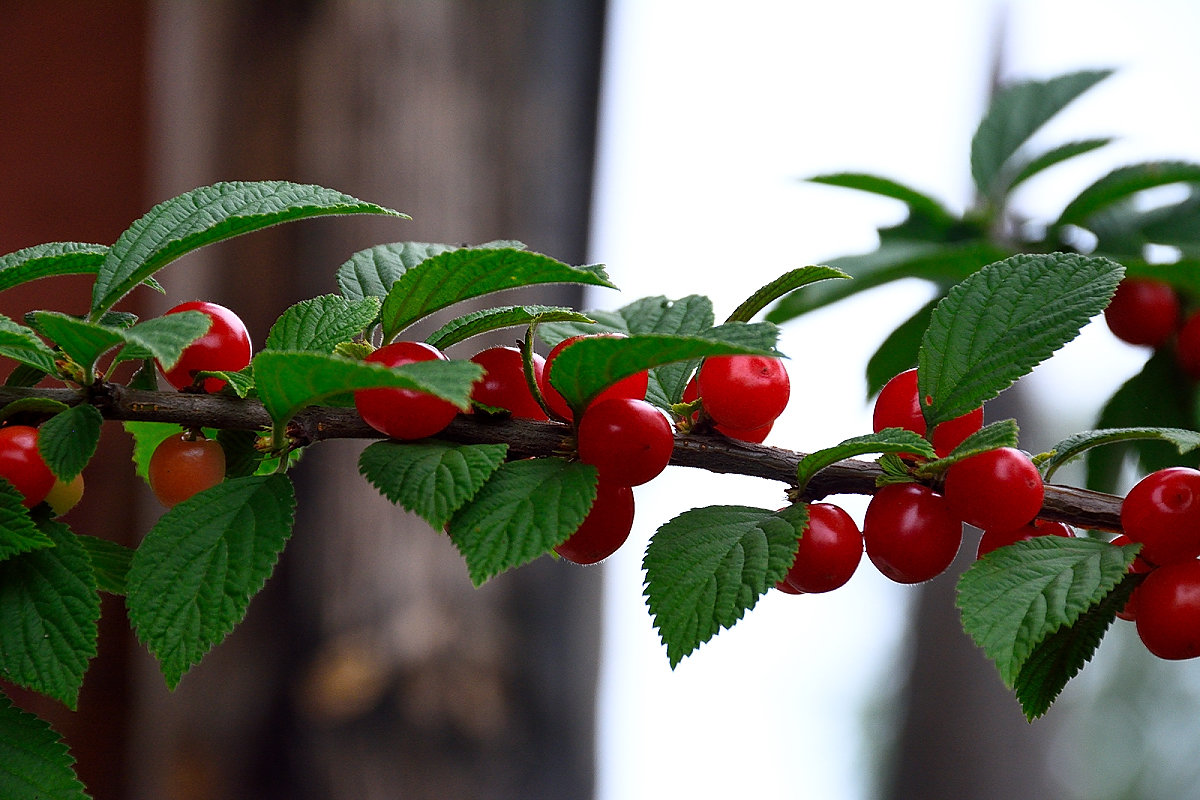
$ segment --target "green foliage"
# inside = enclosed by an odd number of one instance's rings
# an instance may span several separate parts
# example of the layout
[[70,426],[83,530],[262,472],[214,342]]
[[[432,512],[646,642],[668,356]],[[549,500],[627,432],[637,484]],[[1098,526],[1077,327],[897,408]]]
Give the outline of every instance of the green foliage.
[[0,479],[0,567],[4,561],[22,553],[54,546],[54,542],[32,520],[22,504],[23,496],[6,480]]
[[103,418],[99,410],[89,404],[79,404],[57,414],[39,427],[38,447],[42,456],[54,474],[64,481],[70,481],[80,473],[90,460],[98,446]]
[[816,473],[825,468],[845,459],[860,455],[878,453],[907,453],[928,458],[935,458],[935,453],[929,441],[914,432],[898,428],[886,428],[880,432],[851,438],[844,441],[833,447],[819,450],[802,458],[797,467],[796,483],[798,492],[802,493],[807,484]]
[[1131,427],[1084,431],[1072,435],[1056,444],[1050,451],[1050,456],[1039,465],[1044,477],[1048,481],[1057,469],[1095,447],[1146,440],[1166,442],[1174,446],[1178,454],[1182,455],[1200,447],[1200,432],[1175,428]]
[[265,344],[266,350],[299,351],[331,354],[338,344],[363,336],[377,317],[381,306],[381,301],[373,296],[352,300],[336,295],[323,295],[296,303],[285,311],[270,329]]
[[60,737],[41,719],[14,706],[9,698],[0,693],[0,762],[5,766],[0,771],[0,795],[9,800],[87,800],[87,796],[73,769],[74,761]]

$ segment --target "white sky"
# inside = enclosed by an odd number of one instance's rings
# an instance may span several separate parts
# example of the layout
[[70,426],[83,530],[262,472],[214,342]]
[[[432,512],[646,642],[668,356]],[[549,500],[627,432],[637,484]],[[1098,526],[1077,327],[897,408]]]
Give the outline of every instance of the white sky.
[[[873,248],[875,227],[903,216],[896,202],[799,182],[800,177],[841,170],[872,172],[901,180],[960,210],[970,199],[969,142],[984,102],[998,2],[846,2],[835,5],[755,0],[739,3],[613,0],[610,13],[592,260],[604,262],[623,293],[593,297],[593,305],[614,306],[645,295],[709,294],[722,317],[756,288],[791,268]],[[606,564],[606,653],[602,668],[599,799],[772,796],[854,800],[870,793],[865,732],[872,724],[882,679],[894,665],[911,590],[880,578],[866,559],[848,586],[827,595],[793,597],[770,593],[736,626],[702,647],[672,672],[642,600],[641,555],[653,530],[688,507],[712,504],[781,505],[783,485],[674,468],[638,492],[638,517],[630,542]],[[1019,201],[1035,217],[1054,213],[1071,194],[1115,165],[1156,157],[1200,159],[1200,130],[1195,89],[1200,73],[1200,5],[1187,2],[1029,2],[1010,3],[1008,75],[1047,77],[1078,68],[1114,66],[1122,71],[1079,102],[1051,132],[1052,141],[1114,133],[1124,141],[1023,188]],[[893,286],[786,325],[780,348],[792,358],[793,401],[768,443],[806,452],[870,430],[862,373],[866,359],[886,333],[930,295],[920,284]],[[1143,353],[1117,345],[1101,326],[1092,326],[1079,341],[1039,370],[1033,389],[1083,426],[1105,392],[1138,369]],[[859,521],[866,502],[851,497],[843,504]]]

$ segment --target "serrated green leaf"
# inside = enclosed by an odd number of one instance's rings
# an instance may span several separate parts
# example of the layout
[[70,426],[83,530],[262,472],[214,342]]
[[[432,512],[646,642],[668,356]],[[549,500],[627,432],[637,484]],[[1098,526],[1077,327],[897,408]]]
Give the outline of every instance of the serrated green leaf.
[[1161,161],[1135,164],[1115,169],[1086,188],[1064,208],[1053,227],[1068,225],[1080,225],[1087,228],[1090,219],[1096,214],[1146,189],[1177,183],[1200,183],[1200,164],[1176,161]]
[[1051,633],[1037,645],[1022,666],[1012,687],[1027,719],[1031,722],[1045,713],[1069,680],[1074,677],[1092,656],[1109,626],[1127,603],[1141,576],[1128,573],[1114,589],[1080,615],[1074,624]]
[[34,386],[42,380],[48,374],[46,370],[26,364],[20,362],[12,371],[3,384],[7,387],[21,387],[25,388]]
[[89,800],[83,786],[74,773],[74,760],[60,736],[43,720],[14,706],[9,698],[0,691],[0,764],[4,765],[0,772],[0,796],[8,800]]
[[127,344],[117,358],[121,361],[154,359],[167,371],[176,364],[184,349],[208,332],[213,320],[209,316],[199,311],[184,311],[146,320],[120,331],[120,336]]
[[469,361],[427,361],[391,368],[372,363],[356,362],[337,356],[286,351],[264,351],[255,356],[252,364],[257,394],[276,425],[285,422],[303,408],[357,389],[391,387],[420,390],[436,395],[465,410],[469,407],[471,386],[482,374],[482,368]]
[[35,280],[47,277],[76,274],[95,274],[103,262],[108,249],[106,245],[74,242],[52,242],[24,248],[0,257],[0,291]]
[[475,445],[462,445],[436,441],[405,443],[382,441],[370,445],[361,452],[358,464],[360,473],[389,500],[422,517],[435,529],[442,529],[454,513],[472,498],[503,462],[508,448],[507,444]]
[[121,330],[100,325],[57,312],[47,311],[36,311],[30,315],[34,323],[41,332],[50,339],[68,356],[79,365],[90,371],[103,354],[126,343]]
[[1072,626],[1121,582],[1137,552],[1094,539],[1045,536],[1003,547],[978,560],[960,577],[956,604],[962,613],[963,628],[996,665],[1006,686],[1013,689],[1023,667],[1038,646],[1059,629]]
[[540,458],[504,463],[479,490],[470,503],[453,515],[449,525],[449,535],[465,559],[472,582],[478,586],[500,573],[531,561],[567,539],[583,522],[595,498],[595,468],[590,465],[553,458]]
[[254,447],[260,435],[256,431],[223,429],[215,434],[224,451],[226,460],[226,478],[241,477],[256,474],[264,456]]
[[146,421],[126,421],[122,423],[125,430],[133,439],[132,458],[137,476],[148,482],[148,467],[150,459],[158,445],[169,436],[181,434],[184,430],[180,425],[173,423]]
[[277,474],[231,479],[199,493],[168,511],[150,530],[133,557],[129,571],[126,604],[138,637],[158,660],[167,685],[173,689],[184,674],[243,619],[251,599],[266,582],[291,533],[295,503],[293,486],[286,476]]
[[[581,340],[564,349],[556,356],[550,374],[550,381],[574,410],[586,408],[589,401],[605,388],[624,378],[642,371],[674,362],[689,362],[715,355],[753,354],[779,356],[772,346],[777,332],[770,323],[731,323],[710,330],[701,335],[682,336],[653,334],[637,334],[626,337],[594,337]],[[772,345],[759,346],[769,336]]]
[[499,307],[472,312],[450,321],[426,338],[424,342],[442,350],[476,335],[506,328],[554,322],[592,323],[588,315],[568,308],[537,305]]
[[349,300],[359,300],[372,295],[382,300],[386,296],[392,285],[404,272],[431,257],[455,249],[459,246],[431,243],[401,242],[380,245],[357,252],[346,262],[341,265],[336,274],[336,280],[340,293]]
[[86,552],[93,568],[99,591],[121,596],[126,593],[127,576],[135,550],[103,538],[80,534],[75,536]]
[[37,442],[39,452],[53,473],[59,478],[65,481],[73,480],[85,467],[95,452],[99,442],[103,417],[99,410],[87,403],[82,403],[62,411],[39,426]]
[[1002,195],[1004,187],[997,185],[1006,165],[1033,134],[1074,100],[1105,78],[1112,74],[1112,70],[1091,70],[1067,74],[1043,81],[1027,81],[1011,85],[996,94],[975,133],[971,145],[971,171],[976,187],[982,196],[994,199]]
[[21,554],[0,562],[0,677],[54,698],[74,709],[89,659],[95,656],[100,610],[96,579],[86,551],[66,525],[50,520],[42,520],[37,527],[52,542],[54,546]]
[[569,283],[615,288],[601,269],[594,267],[573,267],[544,255],[510,248],[465,248],[446,252],[428,259],[404,272],[392,285],[383,303],[381,314],[385,342],[390,341],[407,326],[436,311],[465,300],[504,290],[538,284]]
[[1074,434],[1061,441],[1051,449],[1052,456],[1044,461],[1041,466],[1045,480],[1049,481],[1057,469],[1090,449],[1105,445],[1125,443],[1140,440],[1154,440],[1167,442],[1173,445],[1181,455],[1200,448],[1200,432],[1176,428],[1148,427],[1128,427],[1085,431]]
[[90,319],[96,319],[144,280],[172,261],[203,246],[285,222],[319,216],[355,214],[377,214],[406,218],[403,214],[323,187],[279,181],[224,182],[198,188],[158,204],[120,235],[109,251],[94,283]]
[[1120,265],[1107,259],[1068,254],[1017,255],[987,266],[950,290],[934,311],[922,342],[918,363],[919,391],[928,429],[975,409],[998,394],[1077,335],[1090,318],[1100,313],[1109,301],[1124,271]]
[[0,562],[20,554],[54,546],[54,542],[36,526],[23,504],[23,496],[8,480],[0,479]]
[[986,425],[969,435],[953,449],[947,457],[928,463],[926,467],[918,470],[918,474],[936,474],[942,472],[952,464],[965,458],[987,451],[1004,447],[1016,448],[1019,444],[1019,427],[1014,419],[1004,419]]
[[908,207],[910,215],[922,218],[941,227],[949,227],[957,221],[953,214],[936,199],[924,193],[889,178],[864,173],[842,172],[815,176],[806,180],[810,182],[858,190],[902,201]]
[[213,370],[199,370],[194,373],[198,379],[215,378],[225,382],[225,386],[221,387],[221,393],[226,394],[231,392],[236,396],[243,399],[249,396],[255,389],[254,373],[250,366],[236,372]]
[[272,326],[265,343],[265,349],[313,352],[329,354],[339,344],[362,334],[378,315],[381,304],[379,297],[369,296],[354,301],[338,295],[323,295],[302,301],[288,308]]
[[1088,153],[1105,146],[1113,140],[1109,137],[1104,137],[1068,142],[1057,146],[1026,160],[1022,163],[1010,165],[1010,170],[1014,176],[1007,180],[1005,191],[1010,192],[1029,179],[1050,168],[1077,156]]
[[727,322],[748,322],[771,303],[796,290],[820,281],[832,279],[850,279],[848,274],[834,267],[824,266],[804,266],[790,271],[760,288],[736,308],[728,317]]
[[791,523],[768,510],[741,506],[715,506],[688,510],[659,528],[651,540],[643,559],[647,604],[673,667],[720,631],[731,627],[756,604],[759,597],[783,578],[797,549],[797,532]]
[[879,432],[847,439],[832,447],[821,449],[805,456],[797,465],[797,487],[799,494],[803,492],[808,483],[817,472],[840,461],[859,455],[893,453],[910,453],[929,458],[936,458],[932,444],[919,434],[899,428],[887,428]]
[[940,299],[939,297],[928,302],[890,333],[868,361],[866,368],[867,397],[872,397],[878,394],[891,378],[915,366],[918,359],[919,347],[933,310]]
[[55,371],[55,353],[37,335],[31,328],[19,324],[0,314],[0,355],[17,361],[21,364],[37,371],[39,376]]

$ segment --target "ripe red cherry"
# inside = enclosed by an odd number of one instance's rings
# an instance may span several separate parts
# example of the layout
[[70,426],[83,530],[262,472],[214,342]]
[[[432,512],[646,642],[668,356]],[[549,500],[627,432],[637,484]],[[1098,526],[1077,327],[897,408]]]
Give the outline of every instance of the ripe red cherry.
[[[446,428],[458,413],[458,409],[451,403],[427,392],[411,389],[386,387],[359,390],[354,393],[355,405],[359,414],[368,425],[392,438],[404,440],[420,439],[432,436]],[[383,346],[369,355],[364,361],[396,367],[418,362],[447,359],[438,349],[422,342],[400,341]]]
[[199,434],[186,433],[168,437],[159,444],[152,455],[147,470],[150,485],[155,495],[165,507],[172,508],[201,491],[221,483],[225,479],[226,463],[224,450],[216,440],[210,440]]
[[597,485],[597,496],[583,523],[568,539],[554,548],[555,552],[563,558],[576,564],[587,565],[598,563],[616,551],[628,538],[634,518],[634,496],[631,487],[609,484],[601,480]]
[[[571,345],[590,336],[578,335],[562,340],[549,351],[538,386],[549,409],[560,418],[569,422],[574,420],[572,411],[561,394],[550,383],[554,361],[561,352]],[[593,405],[603,400],[617,398],[644,399],[648,386],[648,373],[643,371],[619,380],[604,390],[591,401]],[[599,337],[621,337],[618,333],[594,334]]]
[[[480,351],[469,359],[485,369],[484,377],[472,388],[472,400],[477,403],[508,410],[514,417],[542,421],[546,421],[548,417],[531,392],[525,378],[522,353],[517,347],[499,346]],[[535,379],[540,382],[545,362],[544,358],[535,353],[531,355]]]
[[1200,311],[1189,316],[1179,330],[1176,342],[1176,359],[1181,368],[1190,376],[1195,379],[1200,379]]
[[1014,448],[998,448],[968,457],[951,465],[945,475],[943,491],[949,511],[962,520],[984,530],[1017,528],[1033,520],[1042,507],[1044,496],[1044,485],[1040,474],[1028,456]]
[[1121,504],[1121,523],[1126,536],[1131,540],[1143,544],[1138,556],[1151,564],[1160,565],[1194,559],[1200,555],[1200,471],[1185,467],[1170,467],[1147,475],[1132,488]]
[[1156,348],[1162,346],[1176,330],[1179,324],[1180,306],[1178,295],[1170,285],[1157,280],[1138,278],[1125,278],[1119,284],[1109,305],[1104,312],[1106,323],[1115,336],[1125,342],[1136,345],[1146,345]]
[[38,433],[36,428],[25,425],[10,425],[0,428],[0,476],[10,482],[24,497],[22,503],[27,508],[31,508],[44,500],[57,480],[44,461],[37,448]]
[[1075,534],[1073,529],[1065,523],[1054,521],[1036,519],[1015,529],[989,529],[984,532],[978,544],[977,553],[977,559],[1001,547],[1042,536],[1055,535],[1067,538],[1073,538]]
[[1160,658],[1174,660],[1193,658],[1200,655],[1200,561],[1192,560],[1163,565],[1149,573],[1135,591],[1136,605],[1136,627],[1140,638],[1149,651]]
[[800,540],[796,557],[786,576],[784,581],[800,593],[819,593],[831,591],[844,585],[856,571],[863,552],[863,536],[853,519],[841,507],[826,503],[810,503],[808,507],[808,524]]
[[[176,364],[169,370],[159,369],[170,384],[178,389],[187,388],[195,382],[195,371],[221,371],[234,372],[242,369],[250,363],[252,350],[249,333],[241,319],[229,309],[217,304],[204,301],[192,301],[180,304],[167,311],[164,315],[188,311],[199,311],[209,316],[211,323],[209,330],[184,350]],[[226,382],[212,377],[203,381],[202,388],[209,393],[220,391]]]
[[[747,430],[733,428],[715,423],[712,427],[718,432],[727,437],[753,443],[762,443],[770,433],[773,427],[773,421],[758,428]],[[690,403],[700,398],[695,378],[687,383],[681,398],[682,403]],[[693,422],[699,417],[699,412],[692,415]]]
[[[1131,621],[1136,620],[1136,602],[1137,590],[1135,589],[1121,611],[1117,612],[1116,616],[1121,619]],[[1156,568],[1143,559],[1139,552],[1127,571],[1136,574],[1145,574]],[[1123,534],[1117,536],[1110,542],[1114,545],[1123,546],[1135,543],[1127,536]]]
[[750,431],[769,425],[785,411],[790,395],[790,380],[781,359],[762,356],[736,355],[732,356],[712,356],[704,360],[696,376],[697,387],[706,412],[716,424],[729,430]]
[[[926,425],[918,395],[918,374],[915,368],[898,374],[888,381],[878,395],[873,410],[873,430],[877,433],[889,427],[898,427],[925,436]],[[983,421],[983,409],[981,407],[965,414],[937,425],[931,442],[938,456],[944,458],[967,437],[981,428]]]
[[863,531],[866,554],[883,575],[896,582],[908,584],[929,580],[945,571],[954,559],[962,542],[962,524],[948,508],[944,498],[923,485],[912,483],[886,485],[878,490],[868,505],[864,518]]
[[669,463],[674,445],[674,436],[671,424],[661,411],[647,401],[627,398],[611,398],[590,405],[578,425],[577,438],[580,461],[597,466],[600,481],[625,486],[641,485],[656,477]]

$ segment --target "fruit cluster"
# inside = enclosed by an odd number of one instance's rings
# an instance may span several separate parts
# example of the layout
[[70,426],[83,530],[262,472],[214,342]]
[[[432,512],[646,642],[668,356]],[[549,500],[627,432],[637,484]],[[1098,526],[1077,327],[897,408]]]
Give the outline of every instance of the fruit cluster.
[[1126,343],[1158,349],[1169,345],[1173,339],[1175,358],[1180,368],[1193,379],[1200,380],[1200,309],[1185,314],[1179,295],[1171,285],[1154,279],[1126,277],[1122,280],[1108,307],[1104,311],[1105,320],[1113,335]]

